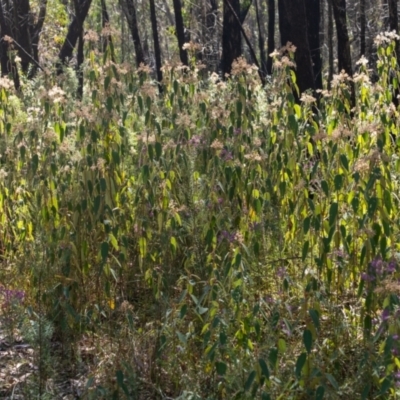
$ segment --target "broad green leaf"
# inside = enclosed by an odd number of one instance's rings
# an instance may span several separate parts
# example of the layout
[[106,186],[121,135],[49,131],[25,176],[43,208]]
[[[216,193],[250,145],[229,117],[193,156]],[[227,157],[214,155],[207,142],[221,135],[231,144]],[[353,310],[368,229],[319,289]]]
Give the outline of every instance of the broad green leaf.
[[269,379],[269,370],[267,365],[264,359],[259,359],[258,362],[261,369],[262,375],[267,379]]
[[312,344],[312,334],[310,330],[306,329],[303,333],[303,342],[306,349],[309,354],[311,352]]
[[246,381],[244,388],[245,391],[248,391],[250,389],[253,382],[256,376],[256,371],[253,370],[249,375]]
[[296,366],[295,370],[296,376],[299,380],[301,376],[301,372],[304,366],[307,359],[307,355],[306,353],[302,353],[298,358],[296,362]]
[[218,375],[224,376],[226,374],[227,368],[227,364],[223,362],[216,362],[216,370]]
[[103,242],[101,245],[101,254],[103,262],[106,262],[108,255],[109,250],[109,246],[108,242]]

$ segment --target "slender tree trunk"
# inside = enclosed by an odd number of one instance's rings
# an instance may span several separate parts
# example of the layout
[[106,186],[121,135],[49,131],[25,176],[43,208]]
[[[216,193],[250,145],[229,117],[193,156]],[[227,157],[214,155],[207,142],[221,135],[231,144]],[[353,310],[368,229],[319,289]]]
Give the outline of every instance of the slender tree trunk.
[[313,68],[308,36],[307,23],[307,17],[305,4],[304,0],[284,0],[286,10],[290,28],[289,33],[289,41],[293,43],[296,47],[295,57],[296,65],[297,82],[300,92],[310,89],[315,90],[315,84]]
[[[335,20],[337,36],[338,50],[338,64],[339,71],[340,73],[343,69],[351,78],[353,74],[352,69],[352,65],[350,43],[347,26],[346,0],[331,0],[333,8],[333,15]],[[351,93],[351,102],[353,106],[355,103],[355,97],[354,84],[350,81]]]
[[[115,57],[113,45],[112,38],[111,34],[109,34],[105,36],[103,34],[102,39],[102,50],[104,54],[107,50],[107,48],[110,44],[111,52],[111,58],[114,63],[115,61]],[[106,28],[110,24],[110,20],[105,0],[101,0],[101,5],[102,25],[102,29]]]
[[36,62],[33,65],[31,70],[29,74],[29,78],[33,78],[35,76],[39,62],[39,51],[38,46],[39,48],[40,35],[42,30],[46,15],[47,9],[47,0],[41,0],[37,22],[34,28],[32,35],[32,45],[33,57]]
[[322,89],[322,64],[320,40],[320,18],[321,14],[320,5],[320,0],[306,0],[305,3],[306,7],[307,25],[307,31],[309,44],[311,55],[314,76],[315,84],[315,89]]
[[84,44],[83,29],[82,29],[78,39],[77,58],[77,66],[78,86],[77,93],[78,99],[82,100],[83,96],[83,88],[84,80],[83,73],[84,51]]
[[329,2],[328,5],[328,66],[328,90],[330,90],[334,72],[334,66],[333,45],[333,13],[332,6]]
[[156,14],[155,4],[154,0],[150,0],[150,9],[152,29],[153,35],[154,49],[156,68],[157,75],[157,79],[160,85],[159,84],[160,92],[162,89],[161,84],[163,77],[161,69],[162,65],[161,64],[161,51],[159,41],[157,21]]
[[223,7],[223,22],[222,45],[222,53],[221,66],[223,77],[227,74],[230,74],[233,61],[242,55],[240,23],[235,17],[231,9],[226,3],[229,2],[236,15],[240,16],[240,0],[225,0]]
[[[389,27],[390,31],[395,31],[398,35],[398,11],[397,0],[387,0],[388,2],[389,18]],[[400,64],[399,59],[400,61],[400,44],[398,40],[396,42],[396,53],[398,62],[400,66]]]
[[134,44],[136,60],[137,67],[139,67],[141,63],[145,64],[144,54],[139,34],[137,19],[135,6],[132,0],[120,0],[123,9],[129,26]]
[[290,29],[291,29],[288,17],[288,14],[286,10],[285,0],[278,0],[278,4],[279,24],[279,29],[281,41],[281,46],[285,46],[290,40]]
[[176,31],[179,49],[180,59],[183,65],[188,65],[188,56],[187,51],[183,49],[183,47],[185,43],[185,33],[182,14],[182,5],[180,0],[173,0],[173,3],[175,15],[175,21]]
[[208,0],[205,7],[206,11],[206,16],[205,20],[206,24],[206,52],[208,60],[209,70],[214,71],[218,70],[218,60],[219,56],[218,52],[219,38],[217,38],[218,7],[217,0]]
[[265,52],[265,44],[263,28],[263,23],[261,14],[259,9],[258,0],[255,0],[256,17],[257,21],[258,31],[258,42],[260,54],[260,63],[262,72],[265,77],[267,74],[267,60]]
[[69,26],[66,38],[60,50],[58,57],[60,61],[58,68],[58,73],[62,73],[62,66],[72,57],[73,51],[78,40],[81,32],[83,28],[83,24],[87,16],[92,0],[78,0],[79,11],[79,15],[75,16]]
[[[6,19],[2,2],[0,0],[0,20],[1,42],[0,48],[1,52],[1,57],[0,61],[1,67],[1,76],[7,76],[11,73],[13,77],[15,89],[19,91],[20,85],[19,76],[16,64],[11,60],[9,56],[10,48],[10,44],[9,40],[11,40],[11,30]],[[8,35],[9,39],[5,37]]]
[[31,34],[33,30],[30,19],[31,19],[31,12],[29,0],[18,0],[14,2],[15,11],[14,13],[15,19],[14,24],[15,28],[13,37],[18,44],[18,54],[21,59],[21,69],[25,74],[28,70],[29,66],[33,57],[32,45],[31,38]]
[[273,61],[271,56],[270,58],[270,54],[275,50],[275,0],[267,0],[268,16],[268,33],[267,46],[268,50],[267,69],[268,74],[271,75],[272,73],[272,63]]
[[360,0],[360,56],[365,56],[366,52],[366,5],[365,0]]

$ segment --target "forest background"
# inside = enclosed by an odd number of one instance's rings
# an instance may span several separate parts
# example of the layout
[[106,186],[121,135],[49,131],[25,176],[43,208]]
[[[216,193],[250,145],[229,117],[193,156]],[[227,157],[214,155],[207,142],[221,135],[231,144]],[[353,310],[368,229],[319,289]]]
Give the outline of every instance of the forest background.
[[171,399],[396,399],[400,395],[399,138],[399,49],[397,0],[370,1],[320,0],[205,0],[201,1],[1,0],[0,5],[0,349],[0,398]]

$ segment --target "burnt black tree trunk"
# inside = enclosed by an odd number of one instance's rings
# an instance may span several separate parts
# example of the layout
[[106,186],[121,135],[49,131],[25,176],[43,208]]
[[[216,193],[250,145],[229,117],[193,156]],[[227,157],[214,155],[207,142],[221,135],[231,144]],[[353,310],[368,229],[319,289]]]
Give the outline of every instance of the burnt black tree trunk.
[[182,5],[180,0],[173,0],[173,3],[175,15],[175,22],[176,32],[178,43],[179,49],[180,59],[183,65],[188,65],[188,56],[187,51],[183,49],[183,45],[185,44],[185,31],[183,22],[182,11]]
[[240,16],[240,0],[225,0],[223,7],[223,21],[222,44],[222,51],[221,66],[223,78],[226,74],[230,74],[233,61],[242,55],[241,37],[240,22],[236,19],[234,14],[231,9],[226,3],[229,2],[236,15]]
[[[9,55],[11,43],[11,30],[8,24],[4,11],[3,5],[0,0],[0,32],[1,36],[0,38],[1,42],[0,49],[1,55],[0,53],[1,75],[4,76],[8,76],[11,72],[14,82],[15,90],[19,90],[20,86],[19,76],[16,64],[10,59]],[[8,36],[8,38],[5,37]]]
[[288,14],[286,10],[285,0],[278,0],[278,4],[279,24],[279,29],[281,41],[281,46],[285,46],[290,40],[290,25],[288,17]]
[[[333,9],[333,15],[336,23],[337,39],[338,63],[338,67],[340,73],[343,69],[351,78],[353,74],[352,71],[352,64],[350,43],[347,26],[346,0],[331,0],[332,5]],[[355,103],[355,91],[353,82],[349,82],[351,90],[351,105],[353,106]]]
[[87,16],[92,0],[77,0],[78,4],[79,15],[75,15],[75,16],[69,26],[66,38],[61,48],[58,56],[59,60],[59,64],[57,70],[58,74],[62,73],[62,66],[66,64],[68,60],[72,58],[73,51],[83,28],[83,24]]
[[33,52],[31,39],[32,27],[30,23],[31,16],[31,12],[29,0],[18,0],[14,2],[14,34],[12,35],[18,44],[18,54],[21,59],[21,69],[25,74],[28,70],[29,66],[33,57]]
[[[389,27],[390,31],[395,31],[398,35],[398,13],[397,0],[388,0],[389,20]],[[399,41],[396,41],[396,54],[399,65],[400,57],[400,45]]]
[[161,64],[161,51],[159,41],[157,21],[156,15],[155,2],[154,0],[150,0],[150,13],[152,28],[154,47],[155,61],[156,67],[157,79],[159,83],[159,86],[160,90],[162,89],[161,84],[163,77],[161,69],[162,65]]
[[286,11],[289,24],[289,41],[296,46],[295,58],[296,66],[297,84],[300,92],[303,92],[308,89],[315,90],[315,85],[314,74],[310,49],[307,25],[307,17],[305,4],[305,0],[284,0],[285,11]]
[[219,57],[218,52],[219,39],[217,37],[218,9],[218,5],[217,0],[208,0],[206,3],[206,16],[205,20],[206,26],[206,33],[205,37],[206,41],[206,53],[208,60],[208,66],[211,71],[216,71],[218,68],[218,61]]
[[360,56],[365,56],[366,50],[366,5],[365,0],[360,0]]
[[[103,33],[102,40],[102,50],[104,54],[107,50],[107,47],[110,46],[111,54],[111,59],[114,63],[115,61],[115,57],[113,43],[111,34],[104,35]],[[110,20],[108,10],[107,12],[106,2],[105,0],[101,0],[101,8],[102,22],[102,26],[103,30],[110,25]]]
[[255,0],[256,17],[257,21],[258,31],[258,40],[260,55],[260,63],[262,72],[265,77],[267,74],[267,60],[265,52],[265,44],[263,28],[263,23],[262,16],[259,9],[258,0]]
[[125,14],[134,44],[136,61],[137,68],[141,64],[145,64],[144,54],[139,34],[135,5],[134,6],[133,0],[121,0],[121,4]]
[[333,13],[332,6],[329,2],[328,5],[328,39],[327,37],[328,43],[328,88],[330,91],[334,72],[334,66],[333,45]]
[[273,61],[271,56],[270,55],[275,49],[275,0],[267,0],[268,14],[268,30],[267,49],[268,53],[267,66],[267,72],[270,76],[272,73],[272,65]]
[[343,70],[350,76],[352,76],[352,67],[351,54],[350,43],[347,26],[346,0],[331,0],[333,9],[333,14],[335,21],[336,25],[338,50],[338,66],[339,72]]
[[83,26],[83,22],[81,19],[80,6],[78,0],[74,0],[75,12],[78,24],[81,28],[79,34],[78,39],[77,60],[76,71],[78,78],[78,82],[77,95],[80,100],[83,98],[83,70],[82,70],[84,59],[84,53],[83,49],[84,47]]
[[38,46],[39,48],[40,35],[42,30],[46,15],[47,9],[47,0],[41,0],[39,8],[39,12],[37,22],[33,29],[33,32],[31,33],[32,39],[31,41],[32,45],[33,57],[35,61],[29,74],[29,78],[33,78],[35,75],[39,66],[39,51]]
[[315,84],[315,89],[322,89],[322,64],[320,40],[320,21],[321,15],[320,4],[320,0],[306,0],[305,3],[306,7],[307,27],[308,40],[310,49],[313,69]]

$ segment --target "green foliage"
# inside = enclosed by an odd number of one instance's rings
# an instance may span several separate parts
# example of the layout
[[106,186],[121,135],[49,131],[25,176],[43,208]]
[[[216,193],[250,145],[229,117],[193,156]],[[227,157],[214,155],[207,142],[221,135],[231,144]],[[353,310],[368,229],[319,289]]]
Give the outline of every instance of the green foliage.
[[364,64],[355,78],[357,105],[350,111],[350,91],[346,75],[335,76],[331,92],[322,92],[318,110],[313,96],[302,94],[301,105],[295,103],[296,84],[289,57],[276,58],[274,76],[266,88],[260,85],[256,70],[240,59],[234,66],[232,79],[222,83],[215,74],[201,81],[197,67],[164,66],[163,95],[144,67],[137,73],[106,60],[99,66],[92,52],[87,59],[85,97],[79,104],[67,88],[75,86],[68,69],[63,78],[44,74],[23,94],[14,94],[7,80],[0,80],[0,248],[2,256],[1,282],[25,290],[34,314],[28,316],[33,330],[35,318],[55,330],[53,335],[71,344],[87,332],[102,333],[98,340],[103,351],[116,356],[108,376],[94,371],[86,386],[89,398],[126,398],[150,390],[152,398],[166,394],[174,398],[205,399],[395,398],[400,366],[399,314],[399,162],[397,142],[399,115],[392,102],[394,80],[398,75],[393,43],[384,41],[378,51],[379,82],[372,84]]

